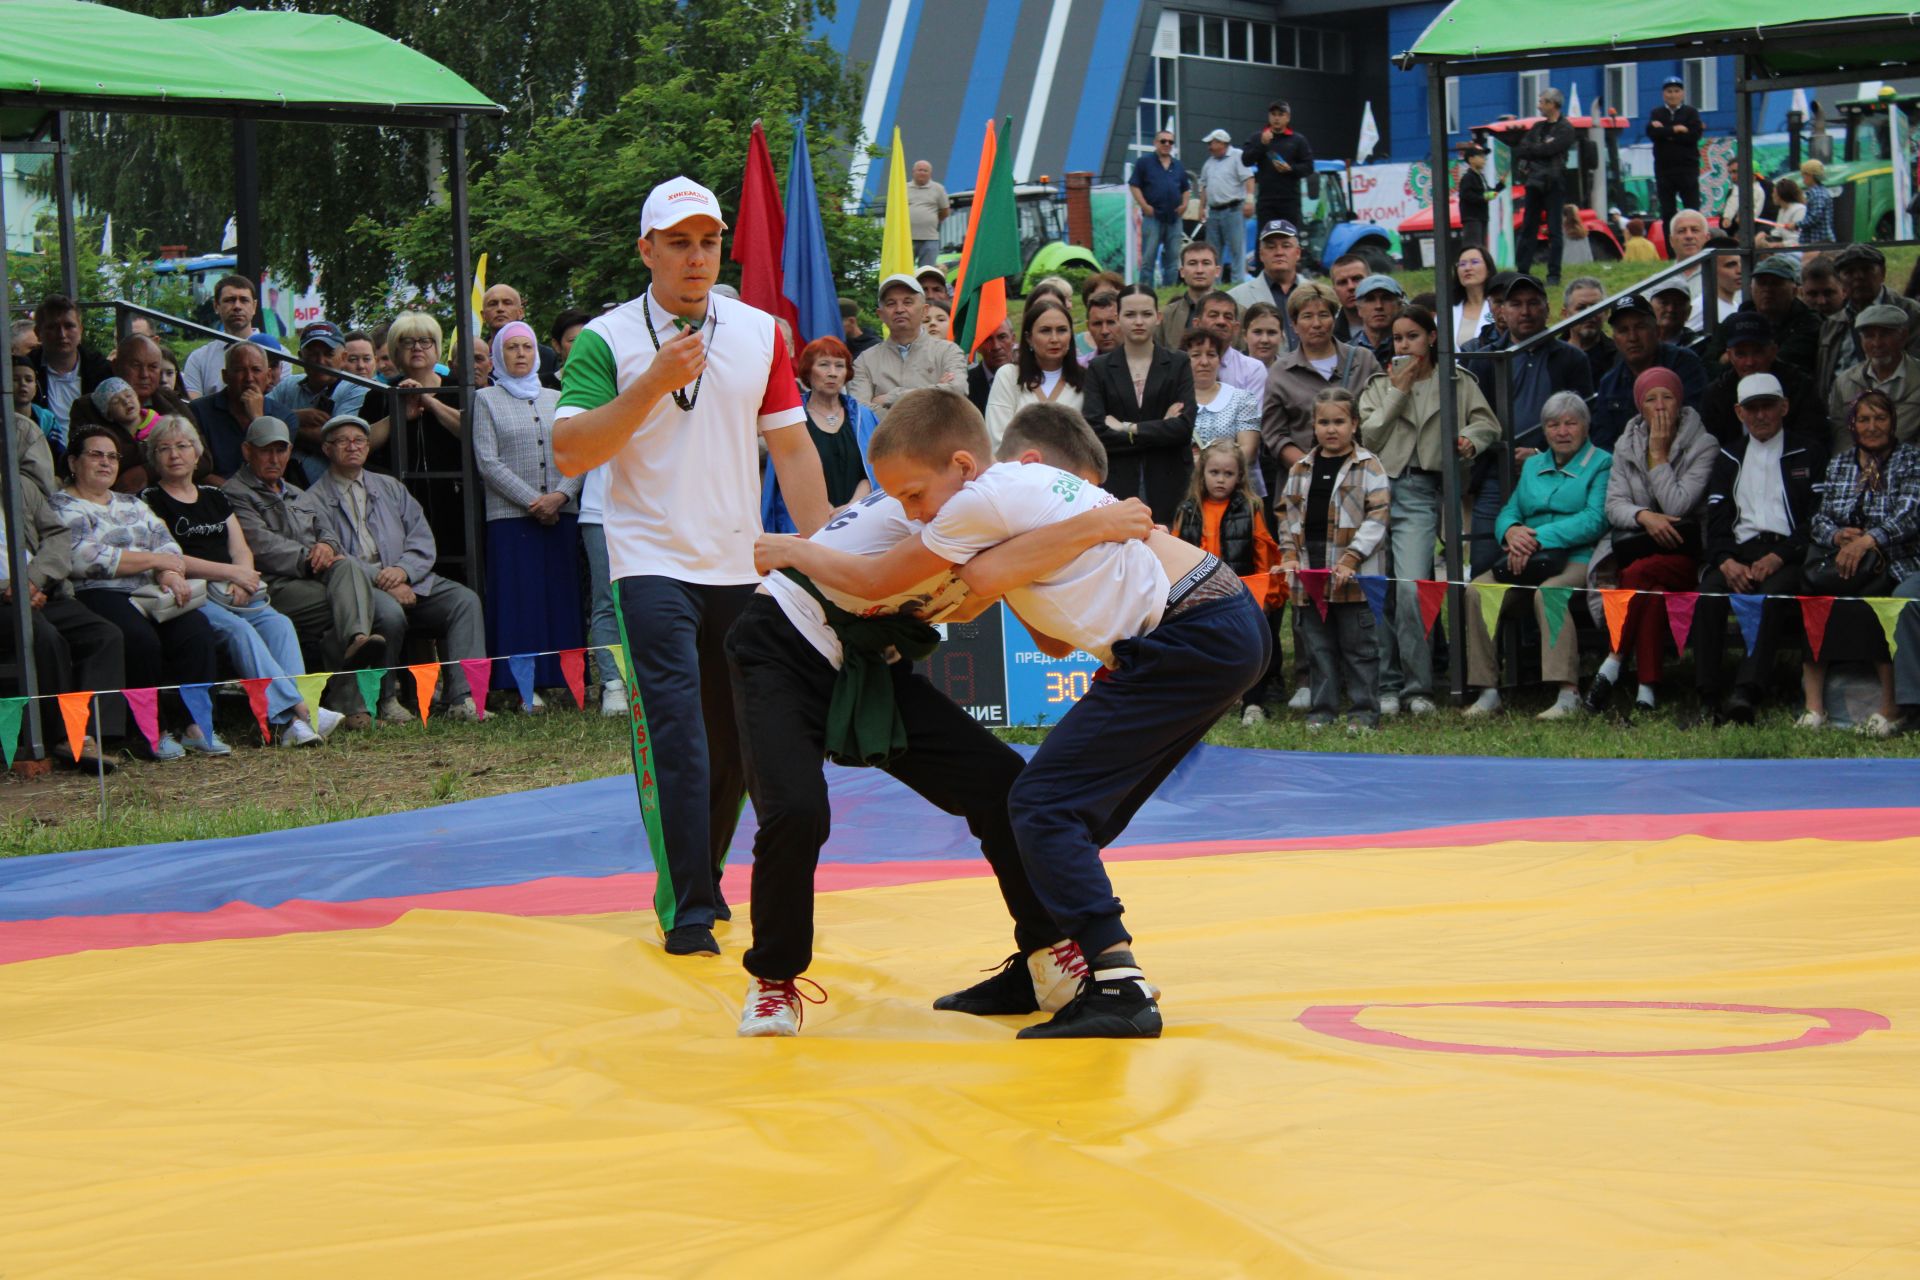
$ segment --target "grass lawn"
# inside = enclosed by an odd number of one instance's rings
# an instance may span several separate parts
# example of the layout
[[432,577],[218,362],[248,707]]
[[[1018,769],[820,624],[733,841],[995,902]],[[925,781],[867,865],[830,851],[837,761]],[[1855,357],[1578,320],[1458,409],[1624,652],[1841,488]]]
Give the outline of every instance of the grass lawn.
[[[327,745],[299,750],[264,749],[246,741],[242,722],[223,722],[222,734],[236,749],[225,759],[190,758],[170,765],[128,763],[106,780],[106,818],[100,816],[100,784],[94,776],[62,771],[31,781],[0,773],[0,851],[10,855],[239,835],[406,810],[631,772],[624,724],[584,712],[555,710],[537,718],[498,712],[479,725],[440,721],[340,735]],[[1657,758],[1920,757],[1920,733],[1876,743],[1846,732],[1802,732],[1791,727],[1792,712],[1775,705],[1752,727],[1715,730],[1683,723],[1693,709],[1685,700],[1630,722],[1582,719],[1542,725],[1531,718],[1549,699],[1531,689],[1509,697],[1508,710],[1486,721],[1468,722],[1450,708],[1419,722],[1403,717],[1370,734],[1350,737],[1339,727],[1309,734],[1302,715],[1272,709],[1268,722],[1250,728],[1225,719],[1206,740],[1219,745],[1303,751],[1587,758]],[[1014,742],[1036,742],[1045,730],[1016,728],[1005,735]],[[1673,688],[1684,685],[1685,667],[1675,668]]]

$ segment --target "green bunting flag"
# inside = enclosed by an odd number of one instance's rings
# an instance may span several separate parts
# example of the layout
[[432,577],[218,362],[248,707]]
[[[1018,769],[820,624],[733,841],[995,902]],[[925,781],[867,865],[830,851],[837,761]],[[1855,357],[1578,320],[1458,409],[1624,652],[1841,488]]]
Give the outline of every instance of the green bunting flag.
[[1885,635],[1889,656],[1893,655],[1897,649],[1896,630],[1903,609],[1911,602],[1903,598],[1880,597],[1882,598],[1870,598],[1865,601],[1873,610],[1877,617]]
[[1547,643],[1549,647],[1555,645],[1562,628],[1568,620],[1568,604],[1573,588],[1564,586],[1551,587],[1543,586],[1537,588],[1545,621]]
[[386,673],[385,668],[370,668],[357,671],[355,677],[359,692],[369,715],[377,715],[381,685]]
[[0,753],[4,754],[6,768],[12,767],[27,699],[23,697],[0,698]]
[[1505,597],[1513,584],[1481,583],[1474,586],[1478,599],[1482,620],[1490,639],[1497,639],[1498,621]]

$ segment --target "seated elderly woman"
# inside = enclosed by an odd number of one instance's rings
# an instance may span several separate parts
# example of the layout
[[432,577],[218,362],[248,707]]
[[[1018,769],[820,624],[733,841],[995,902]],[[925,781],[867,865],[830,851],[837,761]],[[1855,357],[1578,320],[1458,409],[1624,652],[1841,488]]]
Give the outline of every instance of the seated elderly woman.
[[[117,429],[97,424],[73,428],[67,460],[70,482],[53,497],[53,506],[71,534],[73,565],[71,580],[80,601],[118,628],[123,638],[126,688],[137,690],[167,685],[210,684],[218,678],[218,638],[210,622],[194,607],[182,549],[148,506],[134,495],[118,493],[111,488],[122,467]],[[191,722],[176,695],[162,702],[161,731],[149,757],[161,761],[179,760],[189,750],[206,755],[227,755],[230,749],[211,731]],[[132,734],[135,754],[148,754],[148,745]],[[178,738],[166,725],[186,725]]]
[[[1574,392],[1558,392],[1544,402],[1540,427],[1548,448],[1527,458],[1495,523],[1495,534],[1505,558],[1473,582],[1576,589],[1585,586],[1589,559],[1607,529],[1606,502],[1614,459],[1588,440],[1589,412],[1584,399]],[[1560,685],[1556,701],[1536,718],[1543,720],[1561,720],[1579,711],[1577,629],[1566,613],[1573,591],[1556,599],[1536,591],[1508,592],[1500,603],[1502,617],[1519,601],[1529,602],[1542,629],[1542,679]],[[1493,638],[1472,613],[1468,626],[1468,682],[1483,689],[1478,699],[1464,710],[1468,717],[1488,717],[1501,706]]]
[[1920,447],[1895,442],[1895,404],[1882,390],[1862,392],[1850,411],[1851,448],[1835,455],[1828,466],[1821,505],[1810,526],[1811,543],[1800,587],[1802,595],[1852,597],[1834,602],[1823,639],[1820,661],[1802,664],[1806,709],[1796,726],[1811,729],[1827,724],[1824,690],[1827,663],[1834,661],[1876,662],[1882,688],[1880,707],[1858,727],[1864,735],[1882,738],[1891,736],[1898,726],[1893,665],[1877,618],[1862,598],[1889,596],[1891,585],[1920,572]]
[[313,745],[327,736],[346,718],[341,712],[309,708],[291,677],[306,674],[295,625],[268,603],[268,593],[235,512],[222,489],[197,484],[194,475],[204,450],[195,423],[189,418],[168,415],[154,426],[144,442],[149,465],[158,480],[140,496],[167,528],[181,549],[187,578],[206,582],[206,603],[201,613],[218,635],[222,652],[242,678],[267,678],[268,722],[278,728],[282,747]]
[[[1639,411],[1624,427],[1614,449],[1606,505],[1609,528],[1589,562],[1588,585],[1595,588],[1617,587],[1635,589],[1620,636],[1622,648],[1609,652],[1590,686],[1584,704],[1590,713],[1603,714],[1622,675],[1626,645],[1633,647],[1638,682],[1635,709],[1651,709],[1655,704],[1670,632],[1663,593],[1696,591],[1703,544],[1702,518],[1717,445],[1694,408],[1685,404],[1681,379],[1673,371],[1654,365],[1636,378],[1632,398]],[[1604,621],[1597,592],[1589,597],[1597,621]]]

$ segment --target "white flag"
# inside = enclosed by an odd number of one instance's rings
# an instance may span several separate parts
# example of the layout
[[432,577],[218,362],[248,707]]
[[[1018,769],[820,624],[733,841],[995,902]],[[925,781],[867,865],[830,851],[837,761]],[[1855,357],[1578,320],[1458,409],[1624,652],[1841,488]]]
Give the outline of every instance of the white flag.
[[1371,107],[1371,102],[1367,101],[1364,106],[1355,161],[1356,164],[1363,164],[1368,161],[1380,142],[1380,137]]
[[1570,93],[1565,114],[1569,117],[1577,117],[1583,114],[1577,85],[1572,85],[1570,89]]

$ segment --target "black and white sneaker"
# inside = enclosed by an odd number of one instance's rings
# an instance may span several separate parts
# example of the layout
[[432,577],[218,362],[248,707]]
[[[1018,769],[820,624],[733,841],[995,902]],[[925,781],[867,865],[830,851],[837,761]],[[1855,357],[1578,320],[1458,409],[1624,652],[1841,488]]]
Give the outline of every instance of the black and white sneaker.
[[1158,992],[1129,958],[1125,963],[1096,968],[1082,983],[1078,994],[1049,1021],[1022,1029],[1017,1036],[1024,1039],[1075,1038],[1159,1038],[1163,1024],[1157,1004]]
[[1029,953],[1011,955],[990,977],[966,989],[940,997],[932,1005],[936,1010],[961,1012],[981,1016],[1019,1015],[1060,1010],[1070,1001],[1088,972],[1078,946],[1068,939]]

